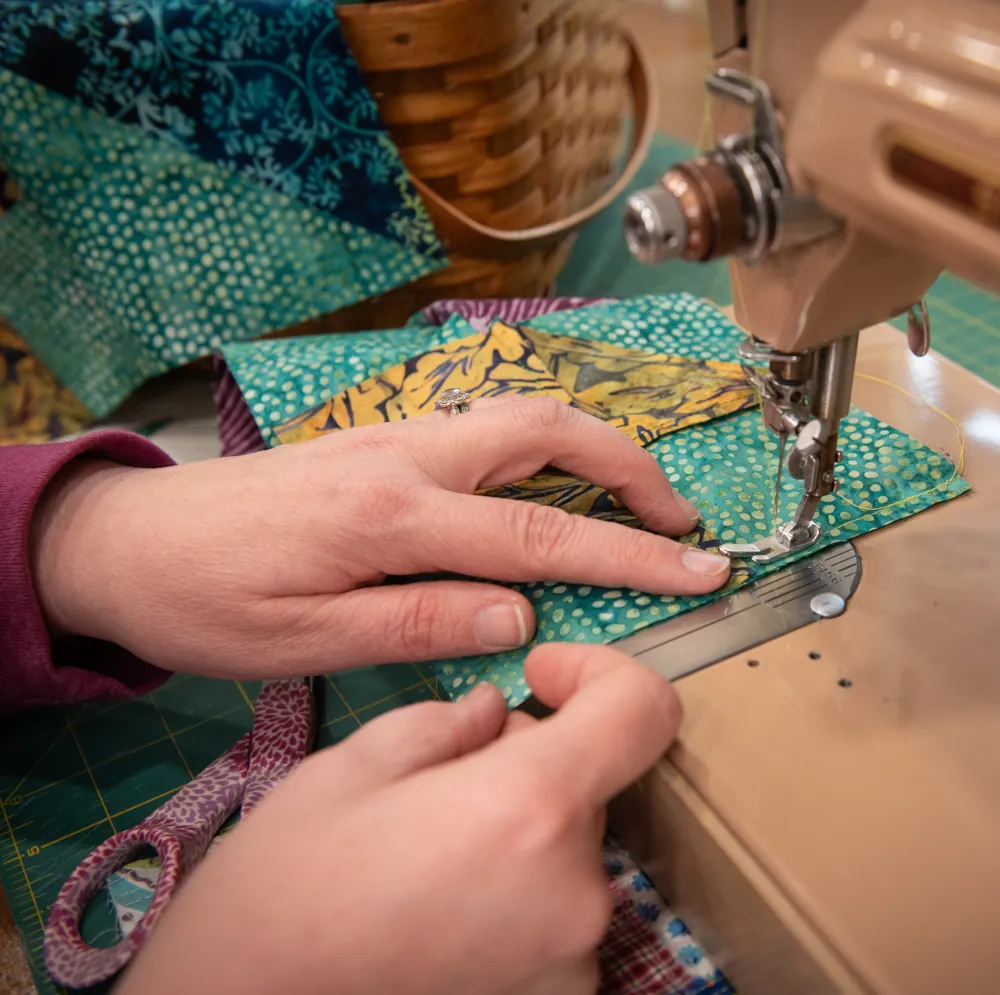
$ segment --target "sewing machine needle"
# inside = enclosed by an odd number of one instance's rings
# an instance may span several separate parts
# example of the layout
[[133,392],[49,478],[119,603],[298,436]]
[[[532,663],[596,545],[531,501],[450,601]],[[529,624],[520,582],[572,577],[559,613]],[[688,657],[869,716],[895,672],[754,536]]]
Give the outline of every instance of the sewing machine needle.
[[779,456],[773,512],[773,529],[777,529],[779,525],[780,491],[786,444],[786,435],[782,433],[779,437]]

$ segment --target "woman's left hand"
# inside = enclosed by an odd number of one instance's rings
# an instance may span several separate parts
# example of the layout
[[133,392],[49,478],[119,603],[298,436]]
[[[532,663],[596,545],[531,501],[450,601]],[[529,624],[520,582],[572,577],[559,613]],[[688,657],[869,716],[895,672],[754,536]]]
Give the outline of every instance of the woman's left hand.
[[[613,427],[556,401],[522,399],[477,407],[455,419],[439,415],[333,433],[317,440],[244,457],[149,470],[85,461],[72,464],[50,487],[33,523],[33,574],[45,615],[52,629],[111,641],[166,669],[229,677],[302,675],[384,662],[445,658],[514,648],[529,641],[536,625],[530,602],[518,593],[493,584],[448,580],[383,585],[388,576],[449,573],[503,582],[556,580],[674,594],[704,593],[719,587],[728,578],[728,561],[662,537],[690,532],[698,513],[672,489],[656,460]],[[526,502],[476,496],[476,490],[525,479],[550,464],[608,489],[658,535]]]

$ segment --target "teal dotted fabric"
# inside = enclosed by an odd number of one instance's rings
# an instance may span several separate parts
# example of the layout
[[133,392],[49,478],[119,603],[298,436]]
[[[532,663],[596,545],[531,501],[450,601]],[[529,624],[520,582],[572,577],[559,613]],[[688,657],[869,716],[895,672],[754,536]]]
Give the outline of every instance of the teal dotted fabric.
[[[758,409],[692,427],[660,439],[649,447],[675,486],[697,504],[707,531],[724,540],[752,541],[771,534],[778,447],[765,430]],[[842,426],[845,460],[838,470],[842,490],[824,499],[818,516],[825,531],[819,545],[799,556],[806,556],[926,509],[969,490],[946,455],[934,451],[856,408]],[[273,425],[397,362],[446,340],[471,334],[466,322],[454,316],[443,329],[402,331],[228,347],[224,352],[265,436]],[[730,360],[743,334],[711,305],[688,294],[650,297],[550,315],[530,322],[534,328],[692,358]],[[655,596],[635,590],[611,590],[549,582],[515,586],[533,602],[538,618],[537,642],[555,641],[610,643],[713,600],[739,586],[788,565],[792,557],[773,565],[751,565],[724,591],[698,597]],[[523,674],[524,649],[508,653],[437,663],[435,670],[448,695],[458,698],[484,679],[497,685],[513,707],[529,697]],[[796,482],[786,479],[782,486],[780,518],[787,521],[800,498]]]
[[227,366],[238,384],[266,443],[270,446],[277,444],[273,430],[290,418],[408,358],[445,343],[466,337],[475,332],[464,320],[455,316],[444,327],[422,328],[414,327],[397,330],[303,337],[292,339],[226,344],[222,350]]
[[[534,603],[539,623],[536,642],[561,641],[609,643],[697,607],[820,550],[884,526],[968,491],[968,485],[956,475],[950,460],[865,413],[855,409],[844,424],[845,462],[838,471],[844,481],[841,492],[823,500],[818,517],[825,531],[819,543],[810,550],[772,565],[753,565],[722,592],[699,597],[652,596],[639,591],[610,590],[549,583],[516,586]],[[773,493],[777,454],[775,445],[765,438],[760,413],[752,410],[676,433],[649,446],[676,487],[698,505],[706,531],[726,541],[752,541],[772,534]],[[482,679],[498,684],[513,708],[529,696],[523,674],[524,649],[491,657],[478,657],[437,664],[436,673],[451,697],[461,697]],[[781,520],[788,520],[800,499],[793,481],[782,487]]]
[[227,341],[249,339],[415,280],[442,265],[402,243],[318,211],[296,199],[85,108],[8,71],[0,69],[0,156],[20,186],[24,198],[0,220],[0,310],[47,366],[98,416],[106,415],[147,378],[217,350]]

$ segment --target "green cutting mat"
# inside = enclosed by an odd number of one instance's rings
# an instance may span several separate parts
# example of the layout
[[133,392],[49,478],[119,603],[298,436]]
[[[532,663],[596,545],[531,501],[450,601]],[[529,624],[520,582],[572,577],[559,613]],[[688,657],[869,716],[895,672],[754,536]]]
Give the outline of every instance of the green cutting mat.
[[[178,676],[154,695],[134,701],[37,712],[0,720],[0,877],[21,932],[41,994],[59,991],[47,980],[41,965],[42,924],[63,881],[90,849],[113,832],[136,824],[251,727],[251,704],[260,686]],[[620,245],[620,205],[581,234],[558,290],[568,294],[626,296],[690,289],[725,305],[730,302],[728,280],[724,266],[694,268],[684,263],[654,269],[634,263]],[[943,276],[928,296],[934,348],[992,383],[1000,386],[1000,301],[951,276]],[[400,705],[440,696],[431,671],[403,665],[342,674],[322,681],[321,745],[337,742],[371,717]],[[640,182],[653,182],[673,161],[689,153],[687,147],[663,136],[655,144]],[[84,934],[92,943],[111,942],[117,932],[109,905],[95,903],[84,922]]]
[[[251,727],[253,701],[261,686],[255,682],[236,683],[179,675],[157,692],[132,701],[36,711],[3,719],[0,725],[0,877],[22,936],[40,993],[62,992],[45,977],[41,951],[43,924],[64,880],[93,847],[113,833],[137,824]],[[343,673],[320,681],[317,694],[321,709],[318,743],[324,746],[340,741],[366,721],[394,707],[440,697],[436,680],[430,671],[406,664]],[[118,934],[109,902],[99,897],[84,920],[84,937],[97,945],[110,944]]]

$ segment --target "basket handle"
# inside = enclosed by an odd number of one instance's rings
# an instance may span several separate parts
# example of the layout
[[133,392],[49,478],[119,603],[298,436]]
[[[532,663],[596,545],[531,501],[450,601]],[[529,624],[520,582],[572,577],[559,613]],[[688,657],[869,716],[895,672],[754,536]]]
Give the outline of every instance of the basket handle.
[[440,240],[451,254],[490,260],[513,260],[550,248],[579,229],[611,204],[628,188],[645,159],[650,147],[657,120],[657,101],[652,65],[631,31],[625,30],[624,35],[630,54],[628,77],[633,97],[635,125],[627,163],[615,183],[596,201],[561,220],[533,228],[518,230],[506,230],[489,227],[476,221],[445,200],[422,181],[411,175],[411,181],[421,196]]

